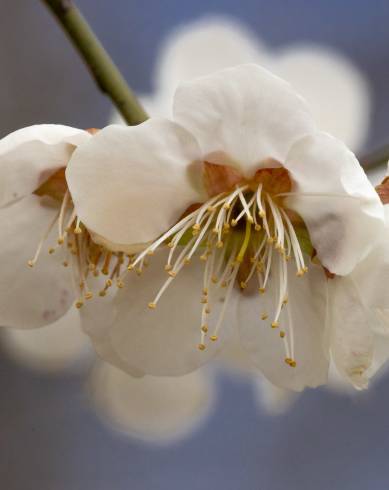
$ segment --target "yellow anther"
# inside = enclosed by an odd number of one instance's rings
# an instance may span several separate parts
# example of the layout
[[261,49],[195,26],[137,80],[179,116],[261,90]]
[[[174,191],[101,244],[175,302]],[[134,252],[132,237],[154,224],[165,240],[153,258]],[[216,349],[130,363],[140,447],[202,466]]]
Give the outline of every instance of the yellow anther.
[[190,264],[191,260],[189,257],[186,257],[184,260],[184,264],[186,265]]
[[290,358],[285,358],[285,363],[289,365],[291,367],[296,367],[297,364],[296,361]]
[[120,289],[122,289],[124,286],[124,282],[122,280],[118,279],[116,283],[116,286]]
[[192,230],[192,236],[198,236],[199,235],[199,231],[197,230]]
[[201,227],[199,223],[195,223],[192,227],[192,229],[197,231],[200,230]]
[[155,304],[157,303],[151,302],[148,303],[148,308],[153,309],[155,309],[157,305]]
[[133,264],[129,264],[127,268],[128,271],[132,271],[134,269],[134,265]]
[[57,240],[58,245],[62,245],[64,243],[64,239],[63,237],[59,237]]
[[296,274],[298,277],[302,277],[304,275],[304,271],[303,269],[299,269],[296,273]]
[[234,219],[232,219],[231,222],[231,226],[234,227],[239,223]]
[[240,288],[242,289],[246,289],[247,287],[247,283],[243,281],[241,281],[240,284]]
[[288,303],[288,299],[289,298],[285,297],[282,302],[283,305],[286,305]]
[[308,272],[308,267],[306,266],[305,265],[302,269],[304,273]]
[[154,251],[153,250],[149,250],[147,253],[148,256],[153,256],[154,255]]
[[285,259],[286,261],[290,261],[291,259],[291,255],[285,255]]
[[174,242],[170,241],[172,242],[167,243],[167,247],[172,248],[174,247]]
[[206,314],[209,314],[211,311],[210,307],[206,307],[204,311],[205,311]]
[[212,230],[212,233],[217,234],[218,234],[219,231],[218,228],[214,227]]
[[247,221],[252,224],[254,223],[253,217],[250,215],[247,217]]
[[200,351],[204,351],[206,348],[205,344],[201,343],[199,345],[198,343],[198,348]]
[[210,340],[214,342],[218,340],[218,336],[216,335],[212,335],[211,337],[210,335]]
[[32,268],[33,266],[34,268],[35,262],[33,260],[28,260],[27,265]]
[[216,284],[218,281],[218,277],[214,275],[212,275],[211,279],[212,283]]
[[224,202],[223,207],[225,210],[229,210],[231,206],[229,203],[225,203]]
[[262,228],[262,226],[258,224],[255,224],[255,231],[260,231]]
[[222,248],[224,244],[223,245],[223,241],[218,241],[216,245],[216,247],[220,249],[221,248]]
[[211,206],[208,206],[207,209],[207,211],[211,213],[211,212],[215,211],[215,207]]
[[221,287],[223,288],[227,287],[227,283],[228,282],[224,281],[221,283]]
[[[139,276],[143,275],[142,274],[142,270],[143,269],[140,268],[136,269],[136,274]],[[103,271],[102,271],[103,273],[105,272]]]
[[224,233],[225,232],[229,231],[230,227],[230,224],[229,223],[224,223],[223,226]]
[[260,287],[258,290],[260,294],[264,294],[266,290],[264,287]]
[[205,261],[203,262],[207,261],[207,257],[208,258],[206,254],[204,254],[199,257],[201,261]]
[[92,263],[89,263],[88,266],[89,271],[93,272],[96,268],[96,265]]
[[106,287],[108,288],[112,286],[112,281],[111,279],[107,279],[105,283]]
[[93,293],[90,291],[89,291],[84,295],[86,296],[84,296],[86,300],[89,300],[93,298]]
[[76,228],[75,226],[74,233],[77,234],[82,234],[82,230],[78,225]]
[[262,219],[265,218],[266,214],[265,211],[261,210],[258,212],[259,215]]
[[279,322],[275,321],[271,323],[271,328],[272,328],[274,329],[279,327]]
[[168,275],[173,278],[175,278],[177,276],[177,272],[173,271],[168,271]]
[[281,337],[279,338],[284,338],[286,334],[285,335],[285,331],[280,331],[279,336]]
[[272,237],[268,237],[267,242],[269,244],[273,244],[275,241],[276,240]]
[[203,297],[201,300],[202,305],[203,304],[207,304],[208,302],[208,301],[207,297]]
[[207,325],[203,325],[201,328],[201,329],[203,333],[207,333],[208,331],[208,327]]
[[268,314],[266,313],[262,313],[261,315],[261,319],[264,320],[266,320],[268,318]]
[[173,268],[172,267],[170,264],[166,264],[164,268],[164,270],[168,272],[169,271]]
[[68,267],[69,265],[68,261],[63,261],[62,264],[64,267]]
[[51,247],[52,248],[49,248],[48,252],[49,254],[53,254],[55,252],[55,248]]
[[79,301],[76,301],[75,306],[77,309],[80,309],[84,304],[85,303],[81,300],[77,300]]
[[106,291],[104,290],[102,290],[99,292],[99,296],[103,297],[106,296]]

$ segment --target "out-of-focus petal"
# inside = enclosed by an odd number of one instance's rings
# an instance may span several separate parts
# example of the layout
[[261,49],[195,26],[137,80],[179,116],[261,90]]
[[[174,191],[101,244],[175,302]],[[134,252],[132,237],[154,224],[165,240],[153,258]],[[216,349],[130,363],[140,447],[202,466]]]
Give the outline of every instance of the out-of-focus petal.
[[70,308],[68,312],[61,318],[52,324],[48,325],[44,327],[31,330],[24,330],[3,328],[1,333],[0,340],[1,345],[10,357],[26,367],[44,372],[50,372],[54,373],[78,367],[80,361],[88,359],[90,352],[90,344],[87,337],[81,331],[80,326],[79,311],[75,308]]
[[100,363],[94,370],[90,383],[90,390],[97,412],[102,419],[118,430],[124,433],[152,443],[171,443],[190,435],[199,425],[210,412],[214,399],[214,386],[209,372],[201,370],[179,377],[159,377],[147,376],[140,378],[134,378],[106,363]]

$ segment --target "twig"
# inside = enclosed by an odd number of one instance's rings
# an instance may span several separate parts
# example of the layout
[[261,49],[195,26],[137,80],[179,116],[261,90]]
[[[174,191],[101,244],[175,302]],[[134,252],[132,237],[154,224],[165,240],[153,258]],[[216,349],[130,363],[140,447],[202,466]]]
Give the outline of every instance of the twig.
[[61,25],[86,64],[101,91],[111,98],[112,101],[128,124],[135,125],[145,121],[148,117],[146,113],[114,63],[104,48],[98,40],[88,24],[75,5],[72,0],[42,0],[53,13]]

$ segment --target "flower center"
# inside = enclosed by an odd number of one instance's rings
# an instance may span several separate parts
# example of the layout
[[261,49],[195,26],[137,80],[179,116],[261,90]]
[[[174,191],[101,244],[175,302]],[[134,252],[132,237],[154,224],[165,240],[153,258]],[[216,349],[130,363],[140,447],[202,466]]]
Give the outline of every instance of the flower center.
[[[109,288],[115,283],[120,288],[124,286],[120,278],[126,258],[129,264],[134,257],[120,252],[114,252],[95,242],[87,228],[82,224],[77,216],[67,185],[65,177],[65,169],[61,168],[48,179],[36,190],[35,194],[42,198],[42,205],[58,206],[58,211],[48,225],[39,242],[33,258],[28,261],[28,267],[34,267],[38,261],[45,244],[53,239],[57,241],[48,248],[48,253],[53,254],[61,249],[63,256],[62,266],[71,268],[72,281],[76,299],[75,306],[80,309],[86,300],[92,299],[96,284],[100,296],[105,296]],[[107,276],[106,280],[97,279],[101,274]],[[57,232],[53,231],[57,227]]]
[[[277,332],[284,344],[285,352],[285,361],[290,367],[295,367],[292,315],[288,315],[284,325],[281,329],[280,317],[288,302],[288,267],[287,262],[291,260],[295,263],[297,276],[303,276],[307,271],[304,259],[304,255],[296,230],[306,230],[300,218],[294,215],[284,207],[282,194],[290,190],[290,181],[279,184],[287,173],[284,169],[264,169],[257,173],[253,181],[236,184],[233,190],[217,194],[188,214],[135,258],[128,268],[141,273],[147,256],[153,255],[156,250],[166,245],[170,249],[165,267],[168,277],[154,298],[149,304],[149,308],[155,309],[170,284],[179,274],[183,267],[197,257],[204,263],[203,282],[201,296],[200,341],[197,348],[205,351],[208,341],[214,342],[218,340],[227,308],[235,285],[244,290],[256,284],[259,295],[264,295],[271,279],[277,283],[274,313],[269,326]],[[222,287],[225,291],[224,301],[216,323],[211,327],[209,321],[212,304],[213,290]],[[262,322],[268,320],[269,314],[264,310],[261,315]]]

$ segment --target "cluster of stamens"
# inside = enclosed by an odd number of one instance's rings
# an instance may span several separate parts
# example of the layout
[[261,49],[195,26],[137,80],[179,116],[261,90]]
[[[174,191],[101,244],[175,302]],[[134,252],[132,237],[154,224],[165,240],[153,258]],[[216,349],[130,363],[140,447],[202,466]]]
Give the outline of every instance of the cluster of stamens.
[[[124,285],[120,277],[123,271],[134,258],[121,252],[113,252],[94,242],[85,226],[81,222],[77,216],[68,189],[65,193],[58,211],[44,233],[38,245],[33,258],[28,261],[28,266],[32,268],[36,265],[45,245],[57,225],[57,232],[56,243],[48,248],[48,253],[52,254],[62,252],[62,266],[70,267],[75,298],[75,306],[80,309],[86,300],[90,300],[94,295],[93,291],[97,291],[100,296],[105,296],[109,288],[114,285],[121,289]],[[99,276],[108,276],[103,281]]]
[[[290,217],[282,204],[282,198],[276,195],[271,195],[260,182],[254,189],[251,185],[240,185],[230,192],[224,192],[213,197],[183,218],[167,232],[134,258],[126,270],[135,270],[141,273],[147,257],[166,245],[170,248],[165,267],[168,277],[154,298],[149,304],[149,308],[155,309],[164,293],[183,268],[196,257],[204,263],[203,283],[200,302],[201,306],[200,339],[198,347],[201,351],[206,349],[208,339],[212,342],[217,341],[231,295],[236,284],[243,290],[255,282],[260,295],[265,293],[271,280],[276,281],[278,293],[270,327],[278,332],[284,344],[286,364],[295,368],[293,329],[292,319],[290,313],[286,314],[285,327],[281,328],[280,318],[288,303],[288,260],[294,260],[297,276],[303,276],[307,269],[300,244]],[[224,289],[224,300],[217,320],[211,332],[209,324],[213,293],[220,288]],[[263,311],[260,316],[261,320],[267,321],[270,313]]]

